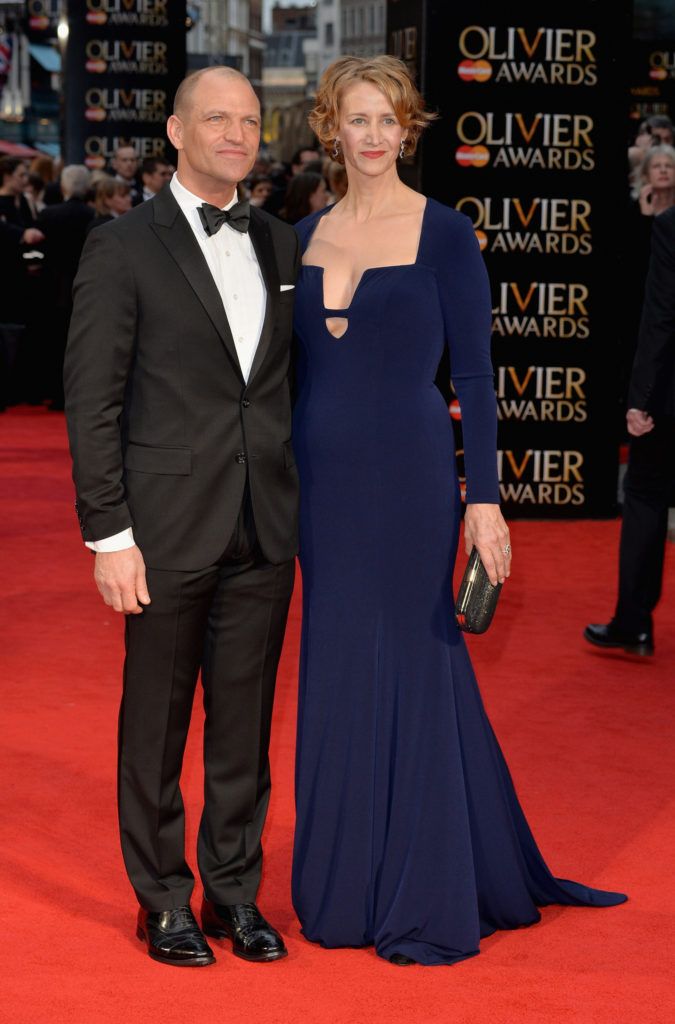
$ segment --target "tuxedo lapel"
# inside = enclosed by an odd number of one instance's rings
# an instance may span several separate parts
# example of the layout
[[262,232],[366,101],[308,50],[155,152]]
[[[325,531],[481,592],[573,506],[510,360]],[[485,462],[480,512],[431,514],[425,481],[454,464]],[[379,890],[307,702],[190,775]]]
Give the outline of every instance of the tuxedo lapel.
[[177,263],[211,320],[220,337],[238,375],[243,379],[233,337],[221,297],[205,258],[190,226],[167,184],[153,199],[155,218],[151,227]]
[[268,224],[258,213],[255,207],[251,207],[251,214],[249,232],[267,291],[267,298],[265,315],[260,337],[249,375],[249,384],[261,366],[269,348],[273,334],[277,311],[277,303],[280,290],[280,278],[273,244]]

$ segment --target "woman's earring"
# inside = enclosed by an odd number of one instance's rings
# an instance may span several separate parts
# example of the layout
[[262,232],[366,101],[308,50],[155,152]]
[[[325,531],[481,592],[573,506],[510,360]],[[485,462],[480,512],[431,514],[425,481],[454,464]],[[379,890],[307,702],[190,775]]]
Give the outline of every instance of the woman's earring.
[[332,160],[337,160],[340,153],[339,145],[339,141],[336,137],[334,144],[334,147],[331,153]]
[[404,158],[405,154],[405,143],[404,139],[401,139],[399,156],[401,160]]

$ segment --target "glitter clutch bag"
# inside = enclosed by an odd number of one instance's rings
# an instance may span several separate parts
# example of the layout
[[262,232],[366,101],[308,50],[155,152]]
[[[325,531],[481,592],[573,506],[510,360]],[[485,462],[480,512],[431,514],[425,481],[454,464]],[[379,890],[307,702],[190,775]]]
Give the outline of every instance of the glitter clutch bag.
[[460,586],[455,608],[456,619],[460,629],[468,633],[479,634],[483,633],[488,629],[493,617],[502,585],[498,583],[495,587],[491,584],[478,552],[474,546],[470,555]]

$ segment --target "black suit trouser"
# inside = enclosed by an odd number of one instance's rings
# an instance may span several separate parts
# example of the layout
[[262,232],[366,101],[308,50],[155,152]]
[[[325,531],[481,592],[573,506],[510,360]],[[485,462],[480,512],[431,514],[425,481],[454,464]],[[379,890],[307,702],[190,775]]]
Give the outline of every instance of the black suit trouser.
[[189,904],[195,879],[185,860],[183,803],[179,783],[197,679],[201,668],[204,703],[204,806],[198,835],[198,865],[207,898],[224,905],[255,901],[262,868],[261,837],[270,795],[269,742],[275,681],[294,578],[294,560],[276,566],[265,561],[257,545],[248,498],[246,498],[233,536],[219,563],[194,572],[146,570],[151,603],[140,615],[127,617],[123,699],[120,712],[118,789],[121,844],[128,874],[140,904],[151,912]]
[[675,417],[662,417],[657,420],[654,429],[641,437],[631,439],[629,461],[624,484],[624,498],[619,561],[619,595],[613,623],[620,629],[630,632],[643,632],[652,630],[652,613],[658,602],[661,592],[668,523],[668,510],[675,486]]

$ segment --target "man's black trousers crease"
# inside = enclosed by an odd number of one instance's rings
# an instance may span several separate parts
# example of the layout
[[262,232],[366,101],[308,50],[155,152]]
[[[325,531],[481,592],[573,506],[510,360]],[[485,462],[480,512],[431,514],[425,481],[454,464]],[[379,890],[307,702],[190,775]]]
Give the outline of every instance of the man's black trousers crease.
[[276,566],[265,561],[258,547],[247,493],[233,536],[218,563],[200,570],[184,572],[147,569],[147,581],[152,603],[139,615],[127,616],[124,686],[120,715],[118,788],[121,841],[127,871],[141,906],[153,912],[189,904],[195,879],[185,860],[183,804],[179,782],[197,679],[201,668],[205,715],[204,740],[205,799],[198,840],[198,865],[207,898],[224,905],[255,901],[262,867],[261,837],[271,790],[268,753],[275,681],[294,578],[294,560]]
[[625,478],[619,566],[619,597],[613,622],[618,628],[627,632],[652,632],[652,611],[660,599],[668,524],[668,510],[675,486],[675,417],[659,417],[652,432],[631,440],[629,462]]

